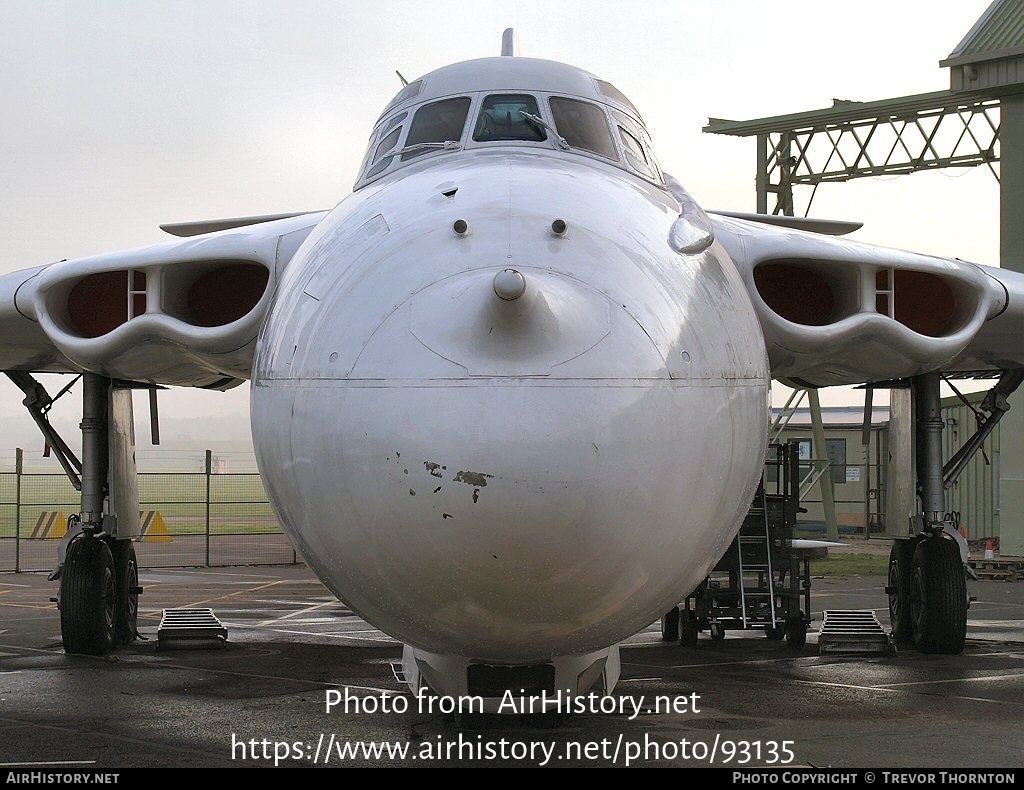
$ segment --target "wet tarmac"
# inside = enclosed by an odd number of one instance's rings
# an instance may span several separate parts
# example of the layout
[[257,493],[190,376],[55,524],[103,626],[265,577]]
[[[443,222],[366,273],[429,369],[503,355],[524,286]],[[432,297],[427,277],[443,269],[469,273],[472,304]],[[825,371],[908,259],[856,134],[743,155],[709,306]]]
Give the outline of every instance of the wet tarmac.
[[[926,656],[905,649],[896,655],[818,655],[815,622],[806,646],[796,651],[756,633],[729,634],[722,642],[702,636],[696,649],[663,642],[655,625],[624,643],[622,680],[609,704],[595,698],[586,710],[570,716],[447,716],[405,693],[395,671],[401,646],[354,615],[301,566],[143,571],[139,641],[104,659],[64,655],[60,642],[59,615],[49,599],[56,591],[43,574],[0,574],[0,765],[81,767],[90,770],[142,767],[313,765],[663,765],[989,768],[1024,766],[1021,729],[1024,700],[1024,583],[978,582],[969,585],[978,600],[971,608],[967,650],[960,656]],[[226,648],[157,650],[156,631],[162,608],[210,606],[230,630]],[[887,625],[882,578],[815,579],[814,611],[871,607]]]

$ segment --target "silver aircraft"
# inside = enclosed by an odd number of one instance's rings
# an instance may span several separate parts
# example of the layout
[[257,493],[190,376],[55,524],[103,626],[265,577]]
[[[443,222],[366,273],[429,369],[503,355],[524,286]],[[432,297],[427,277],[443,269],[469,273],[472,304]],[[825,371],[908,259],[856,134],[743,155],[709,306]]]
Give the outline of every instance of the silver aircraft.
[[[920,508],[913,536],[892,549],[889,595],[897,630],[924,651],[957,653],[963,646],[967,600],[961,547],[943,515],[939,374],[954,371],[1002,373],[997,395],[1013,391],[1024,367],[1024,276],[973,264],[869,246],[837,237],[852,227],[837,223],[707,213],[660,167],[640,113],[613,84],[566,64],[515,56],[507,38],[502,55],[442,67],[406,85],[379,115],[352,193],[330,211],[163,226],[178,239],[155,246],[71,260],[0,276],[0,368],[26,393],[26,404],[82,493],[81,513],[55,558],[63,639],[68,652],[103,653],[134,638],[139,574],[130,538],[139,532],[129,389],[164,385],[225,389],[251,379],[252,433],[264,484],[289,538],[325,585],[367,621],[404,643],[404,675],[413,691],[498,698],[506,691],[610,691],[619,676],[618,643],[669,610],[700,583],[736,535],[760,476],[765,455],[771,379],[812,387],[893,380],[912,385],[916,398]],[[78,460],[45,419],[50,398],[34,377],[37,372],[83,373],[82,459]]]

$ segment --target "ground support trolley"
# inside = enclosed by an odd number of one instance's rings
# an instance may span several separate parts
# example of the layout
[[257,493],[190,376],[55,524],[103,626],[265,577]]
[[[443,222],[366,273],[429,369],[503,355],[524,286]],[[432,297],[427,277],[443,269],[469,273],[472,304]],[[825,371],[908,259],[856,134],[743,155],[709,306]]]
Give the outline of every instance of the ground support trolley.
[[792,547],[799,504],[799,466],[798,443],[791,442],[770,447],[764,473],[751,507],[738,534],[708,577],[678,605],[662,617],[662,636],[665,641],[679,640],[683,646],[696,646],[699,632],[708,632],[714,640],[723,639],[727,630],[760,630],[771,640],[786,640],[791,648],[805,645],[810,616],[810,551]]

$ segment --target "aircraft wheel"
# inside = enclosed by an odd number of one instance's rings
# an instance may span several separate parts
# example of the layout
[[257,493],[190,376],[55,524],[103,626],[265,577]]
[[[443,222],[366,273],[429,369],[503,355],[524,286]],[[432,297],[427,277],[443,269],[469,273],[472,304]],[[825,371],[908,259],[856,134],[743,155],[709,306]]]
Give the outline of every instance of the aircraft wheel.
[[966,579],[958,546],[954,541],[937,537],[921,540],[913,554],[910,594],[910,612],[915,646],[919,652],[938,654],[960,654],[964,649],[966,637],[967,605]]
[[680,611],[678,607],[674,607],[661,617],[661,637],[663,641],[677,641],[680,637],[679,631],[680,621]]
[[787,644],[790,648],[802,648],[806,644],[807,626],[802,615],[801,616],[790,618],[786,621],[785,628],[785,636]]
[[680,644],[684,647],[696,647],[698,643],[699,630],[697,618],[693,612],[689,612],[681,616],[680,629]]
[[81,535],[70,544],[61,577],[60,606],[62,640],[65,651],[72,654],[103,655],[109,652],[114,644],[114,629],[116,606],[116,589],[114,561],[110,549],[105,542],[90,535]]
[[914,639],[911,618],[910,596],[912,573],[911,569],[915,548],[915,540],[894,540],[890,552],[887,590],[892,636],[897,644],[911,644]]
[[116,586],[115,629],[115,643],[119,645],[128,644],[137,638],[137,625],[139,582],[136,554],[131,540],[117,540],[110,546],[114,562]]
[[720,623],[711,623],[709,630],[710,634],[712,640],[719,641],[725,639],[725,630]]

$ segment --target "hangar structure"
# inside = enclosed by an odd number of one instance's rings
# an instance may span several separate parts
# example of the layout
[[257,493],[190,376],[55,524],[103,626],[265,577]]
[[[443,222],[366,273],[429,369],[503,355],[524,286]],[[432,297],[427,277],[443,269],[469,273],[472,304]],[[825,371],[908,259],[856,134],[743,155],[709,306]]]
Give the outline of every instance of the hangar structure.
[[[888,511],[890,415],[888,406],[874,404],[866,430],[860,406],[825,406],[821,410],[829,466],[822,471],[831,484],[840,539],[852,543],[868,538],[875,538],[888,530]],[[947,508],[956,515],[968,539],[977,546],[992,538],[1001,555],[1024,555],[1024,522],[1019,515],[1023,509],[1015,488],[1023,477],[1019,470],[1024,469],[1024,445],[1011,439],[1024,429],[1024,408],[1012,410],[997,426],[946,493]],[[796,441],[800,447],[800,503],[803,511],[797,518],[798,528],[810,535],[825,525],[825,506],[815,484],[821,467],[810,460],[813,437],[812,410],[802,405],[772,438],[779,443]],[[942,398],[943,440],[944,457],[951,457],[974,432],[977,412],[986,393],[980,392]],[[769,483],[773,483],[771,466],[766,468]],[[777,418],[782,409],[773,412]]]
[[1001,267],[1024,272],[1024,225],[1019,220],[1024,214],[1024,2],[1020,0],[995,0],[941,66],[950,68],[950,88],[946,90],[867,102],[836,100],[831,108],[743,121],[710,119],[704,132],[757,138],[757,212],[794,215],[794,186],[809,186],[813,190],[804,212],[809,211],[817,185],[866,177],[903,174],[940,168],[987,166],[1000,183],[1000,211]]
[[[867,102],[836,100],[830,108],[741,121],[711,118],[703,132],[756,138],[756,192],[758,213],[794,216],[794,187],[809,187],[811,191],[802,212],[808,216],[818,185],[860,178],[908,173],[943,168],[987,166],[998,182],[1000,193],[1000,267],[1024,273],[1024,109],[1024,0],[994,0],[957,46],[939,65],[950,70],[950,89]],[[992,487],[975,501],[962,503],[974,512],[987,503],[997,521],[1004,554],[1024,555],[1024,444],[1004,440],[995,467],[988,476]],[[908,423],[904,454],[899,452],[900,441],[892,441],[885,519],[887,534],[903,535],[902,514],[914,512],[912,489],[898,481],[911,478],[912,456],[909,437],[910,390],[896,388],[891,392],[892,416],[888,432],[900,431],[901,419]],[[837,536],[832,475],[820,476],[823,517],[830,536]],[[1024,410],[1019,397],[1002,424],[1002,437],[1024,435]],[[811,398],[811,415],[816,434],[823,437],[820,410]],[[826,459],[824,438],[815,442],[814,458]],[[871,415],[871,392],[868,388],[864,414]],[[946,417],[947,428],[953,427],[956,417]],[[947,506],[955,496],[947,491]]]

